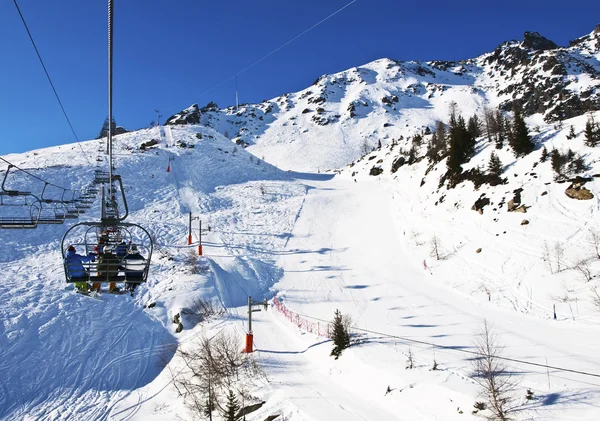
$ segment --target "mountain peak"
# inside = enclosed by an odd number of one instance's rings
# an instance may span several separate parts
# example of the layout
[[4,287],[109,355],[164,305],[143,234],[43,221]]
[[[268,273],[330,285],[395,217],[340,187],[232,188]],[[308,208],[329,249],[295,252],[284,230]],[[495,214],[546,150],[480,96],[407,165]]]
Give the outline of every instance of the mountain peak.
[[537,50],[549,50],[558,48],[558,45],[552,41],[544,37],[537,32],[525,32],[524,35],[523,46],[530,49]]
[[190,124],[200,124],[200,111],[197,104],[194,104],[189,107],[170,117],[166,120],[165,125]]

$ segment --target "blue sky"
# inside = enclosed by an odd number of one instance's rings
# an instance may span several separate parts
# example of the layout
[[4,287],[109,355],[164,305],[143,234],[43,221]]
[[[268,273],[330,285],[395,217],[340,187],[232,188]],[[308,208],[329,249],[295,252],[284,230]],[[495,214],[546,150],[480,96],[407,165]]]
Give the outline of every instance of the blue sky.
[[[117,123],[130,130],[146,127],[156,118],[155,109],[159,109],[165,118],[194,103],[204,105],[211,100],[224,107],[235,103],[235,83],[232,79],[210,92],[206,92],[350,2],[352,0],[273,0],[210,2],[191,0],[115,0],[114,113]],[[600,21],[600,2],[588,0],[572,3],[553,1],[449,1],[406,2],[390,0],[356,0],[350,6],[255,66],[238,75],[240,102],[257,102],[308,87],[319,75],[341,71],[383,57],[402,60],[465,59],[490,51],[505,40],[522,39],[523,31],[537,31],[560,45],[592,31]],[[96,138],[107,113],[107,31],[106,0],[19,0],[19,5],[80,141]],[[0,1],[0,114],[3,125],[0,135],[0,154],[23,151],[75,141],[43,71],[12,1]]]

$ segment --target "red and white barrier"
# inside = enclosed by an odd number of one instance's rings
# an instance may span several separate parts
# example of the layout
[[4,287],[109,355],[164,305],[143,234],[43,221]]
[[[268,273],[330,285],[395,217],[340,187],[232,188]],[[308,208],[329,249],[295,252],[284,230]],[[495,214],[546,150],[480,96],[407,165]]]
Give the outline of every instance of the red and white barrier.
[[319,337],[330,338],[330,323],[309,320],[290,310],[275,296],[273,299],[273,307],[272,307],[297,326],[300,330],[318,335]]

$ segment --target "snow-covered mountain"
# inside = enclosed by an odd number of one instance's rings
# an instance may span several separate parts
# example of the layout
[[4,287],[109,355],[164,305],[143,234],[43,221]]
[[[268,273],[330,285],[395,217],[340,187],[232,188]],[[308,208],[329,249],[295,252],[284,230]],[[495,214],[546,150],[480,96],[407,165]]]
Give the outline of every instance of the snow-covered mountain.
[[[323,76],[302,92],[234,110],[193,106],[169,120],[170,125],[123,134],[115,139],[115,167],[124,180],[130,214],[127,220],[148,228],[156,244],[149,280],[133,296],[104,294],[98,299],[77,295],[65,282],[60,249],[61,236],[75,221],[28,230],[0,230],[0,420],[191,420],[201,416],[205,392],[182,387],[178,380],[191,375],[186,357],[199,349],[200,338],[214,339],[230,333],[236,351],[242,348],[247,330],[248,297],[280,304],[253,313],[254,358],[261,369],[250,375],[242,373],[227,385],[244,407],[254,406],[246,420],[479,420],[490,415],[473,371],[476,335],[486,319],[496,334],[501,355],[509,358],[506,375],[520,380],[511,393],[514,420],[595,421],[600,418],[599,374],[600,270],[600,148],[585,144],[588,119],[600,120],[600,110],[555,121],[557,106],[562,102],[597,105],[597,78],[582,62],[598,70],[598,31],[560,49],[535,34],[500,46],[498,52],[460,63],[378,61],[339,74]],[[527,119],[535,150],[518,159],[507,144],[499,148],[484,135],[477,137],[473,155],[462,167],[465,172],[486,168],[493,151],[502,161],[502,182],[477,184],[469,178],[448,189],[446,159],[431,163],[425,156],[435,120],[446,121],[451,101],[466,117],[487,107],[508,108],[515,98],[537,109]],[[96,140],[3,156],[13,165],[4,187],[40,193],[45,181],[78,190],[90,184],[96,168],[106,168],[103,143]],[[352,320],[354,342],[337,361],[330,356],[332,345],[325,332],[337,308]],[[557,179],[550,159],[542,161],[543,148],[586,161],[576,180]],[[198,220],[192,220],[193,245],[188,245],[189,213],[202,220],[204,257],[197,257]],[[220,385],[213,420],[223,419],[227,388]],[[223,310],[206,319],[199,316],[199,299]],[[101,208],[97,200],[80,220],[98,220]],[[541,87],[552,82],[567,83],[558,97]],[[551,75],[553,67],[567,67],[567,75]],[[565,194],[586,190],[586,201]],[[536,89],[549,96],[539,103]],[[531,69],[547,76],[537,81]],[[0,213],[16,208],[0,205]],[[0,177],[9,168],[2,162]],[[545,70],[554,58],[558,64]]]
[[[539,115],[547,122],[562,120],[600,109],[600,24],[592,33],[572,41],[569,47],[560,47],[536,33],[525,32],[523,41],[504,42],[492,52],[473,59],[458,61],[403,62],[390,59],[382,59],[338,73],[319,77],[311,87],[257,104],[242,104],[238,110],[233,107],[219,109],[213,102],[200,110],[202,124],[211,127],[249,149],[253,154],[285,169],[318,171],[335,169],[354,161],[380,143],[385,145],[393,140],[420,132],[426,127],[433,129],[437,120],[447,121],[450,102],[456,102],[464,115],[470,116],[484,107],[510,110],[517,100],[526,115]],[[185,121],[177,115],[168,120],[177,125]],[[188,115],[189,109],[179,115]]]

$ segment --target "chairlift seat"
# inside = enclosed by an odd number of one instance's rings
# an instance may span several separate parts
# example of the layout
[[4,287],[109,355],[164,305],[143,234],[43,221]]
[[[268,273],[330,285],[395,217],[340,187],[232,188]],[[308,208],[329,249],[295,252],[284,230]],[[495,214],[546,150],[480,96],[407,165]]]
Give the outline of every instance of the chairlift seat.
[[30,218],[0,218],[0,228],[7,229],[25,229],[36,228],[38,221]]

